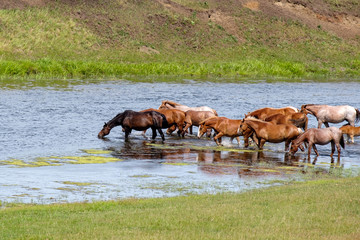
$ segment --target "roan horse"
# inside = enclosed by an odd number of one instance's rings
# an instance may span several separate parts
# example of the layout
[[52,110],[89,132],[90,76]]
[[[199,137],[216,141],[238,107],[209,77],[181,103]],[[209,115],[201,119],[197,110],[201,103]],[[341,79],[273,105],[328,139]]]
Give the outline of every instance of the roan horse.
[[262,149],[265,143],[265,142],[278,143],[285,141],[285,151],[287,151],[292,140],[299,136],[302,130],[291,124],[275,124],[256,119],[252,118],[245,118],[240,127],[240,131],[244,131],[248,127],[252,129],[255,133],[256,137],[258,140],[256,143],[259,149]]
[[328,123],[339,123],[345,120],[352,126],[355,126],[355,122],[358,122],[360,118],[360,111],[357,109],[351,106],[347,105],[338,106],[322,105],[311,104],[301,105],[301,111],[305,113],[309,113],[316,117],[318,121],[318,129],[319,127],[320,129],[323,122],[326,127],[330,127]]
[[[184,131],[187,131],[185,130],[190,129],[190,134],[194,133],[193,132],[192,130],[192,126],[199,126],[201,122],[208,118],[216,116],[213,111],[198,111],[190,110],[185,112],[185,124]],[[210,128],[206,136],[210,137],[211,133],[211,129]]]
[[195,107],[191,107],[177,103],[173,101],[167,100],[163,100],[161,106],[160,104],[159,109],[177,109],[181,110],[185,112],[189,110],[200,111],[209,111],[213,112],[216,116],[218,116],[217,111],[207,106]]
[[307,130],[308,122],[308,118],[306,114],[301,112],[297,112],[299,113],[292,113],[287,115],[281,114],[275,114],[268,117],[264,119],[264,121],[269,122],[276,124],[292,124],[296,126],[297,127],[301,128],[305,131]]
[[275,114],[282,114],[286,115],[298,112],[300,111],[297,108],[290,106],[282,108],[271,108],[269,107],[258,109],[245,115],[245,118],[249,117],[253,117],[261,120],[265,120],[265,118]]
[[155,139],[156,135],[156,129],[161,136],[162,140],[165,141],[164,135],[161,129],[166,127],[168,124],[166,118],[163,114],[154,111],[140,112],[136,112],[131,110],[127,110],[122,113],[117,114],[113,119],[104,124],[103,129],[99,133],[97,137],[102,138],[110,133],[111,129],[115,127],[120,125],[123,127],[123,131],[125,131],[125,140],[127,140],[129,135],[133,129],[139,131],[143,131],[149,128],[153,129],[152,130],[152,139]]
[[331,146],[332,148],[330,157],[332,158],[335,151],[335,144],[338,152],[338,160],[340,157],[341,150],[340,146],[345,149],[344,137],[340,129],[333,127],[327,128],[311,128],[306,131],[294,140],[292,141],[290,151],[292,154],[296,153],[299,147],[304,152],[304,148],[301,143],[308,143],[308,158],[310,158],[311,148],[313,147],[315,152],[318,157],[319,155],[315,144],[325,145],[331,142]]
[[214,138],[214,140],[217,145],[221,145],[221,140],[222,136],[226,136],[231,138],[231,142],[234,138],[236,138],[239,145],[240,145],[240,141],[239,136],[241,136],[241,133],[239,132],[239,128],[242,121],[241,119],[239,120],[230,119],[225,117],[210,117],[200,123],[199,128],[198,134],[198,138],[201,138],[208,129],[214,129],[216,135]]
[[177,132],[178,136],[182,135],[183,138],[185,133],[183,129],[183,128],[185,124],[185,114],[183,111],[175,109],[155,109],[152,108],[148,109],[140,111],[141,112],[151,111],[155,111],[165,115],[166,119],[169,125],[164,127],[168,127],[167,134],[171,134],[176,128],[176,126],[178,130]]

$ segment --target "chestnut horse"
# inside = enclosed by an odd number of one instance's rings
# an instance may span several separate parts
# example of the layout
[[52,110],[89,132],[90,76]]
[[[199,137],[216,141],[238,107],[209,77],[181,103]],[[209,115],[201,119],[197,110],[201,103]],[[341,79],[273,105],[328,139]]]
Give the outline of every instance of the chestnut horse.
[[207,106],[195,107],[191,107],[177,103],[173,101],[167,100],[163,100],[161,106],[160,104],[159,109],[177,109],[181,110],[185,112],[189,110],[200,111],[209,111],[213,112],[216,116],[218,116],[217,111]]
[[[199,126],[201,122],[208,118],[216,116],[212,111],[198,111],[190,110],[185,112],[185,126],[184,131],[186,132],[187,129],[190,129],[190,134],[192,134],[192,126]],[[210,128],[206,136],[210,137],[211,133],[211,129]]]
[[169,125],[164,127],[168,127],[167,133],[170,134],[177,128],[178,129],[177,133],[179,136],[182,135],[184,137],[185,132],[184,132],[183,128],[185,124],[185,114],[183,111],[175,109],[155,109],[152,108],[148,109],[140,111],[141,112],[151,111],[155,111],[165,115],[166,118]]
[[286,115],[298,112],[300,111],[294,107],[290,106],[287,107],[281,108],[272,108],[268,107],[259,109],[249,113],[245,115],[245,118],[250,117],[254,117],[261,120],[265,120],[265,118],[275,114],[282,114]]
[[230,137],[232,141],[235,137],[237,141],[240,146],[240,141],[239,136],[241,135],[239,132],[239,128],[242,121],[241,119],[239,120],[230,119],[225,117],[210,117],[200,123],[199,128],[198,134],[198,138],[201,138],[208,129],[214,129],[216,135],[214,138],[214,140],[217,145],[221,145],[221,138],[224,136]]
[[244,123],[255,132],[256,138],[259,140],[256,143],[259,149],[262,149],[265,143],[265,142],[278,143],[285,141],[285,151],[287,151],[292,140],[296,138],[303,131],[292,124],[278,124],[278,125],[252,118],[245,118],[243,122],[240,127],[241,132],[244,128]]
[[152,139],[155,139],[156,135],[156,129],[161,136],[163,141],[165,141],[164,135],[161,129],[168,125],[166,118],[163,114],[154,111],[140,112],[136,112],[131,110],[127,110],[118,114],[111,120],[104,124],[103,129],[99,133],[97,137],[102,138],[110,133],[111,129],[115,127],[120,125],[123,127],[123,131],[125,131],[125,140],[127,140],[129,135],[133,129],[139,131],[143,131],[149,128],[153,129],[152,130]]
[[308,157],[309,159],[312,146],[317,156],[320,156],[315,145],[316,144],[325,145],[331,142],[331,148],[332,146],[331,155],[332,158],[335,151],[335,144],[338,152],[338,160],[340,157],[341,150],[340,146],[345,149],[344,138],[342,132],[339,128],[333,127],[327,128],[311,128],[306,131],[294,140],[292,141],[291,146],[290,153],[295,154],[299,147],[303,152],[304,150],[302,143],[308,143]]
[[301,111],[305,113],[305,114],[309,113],[317,118],[318,122],[318,129],[319,127],[320,129],[323,122],[326,127],[330,127],[328,123],[339,123],[345,120],[352,126],[355,126],[355,122],[358,122],[360,118],[360,110],[348,105],[337,106],[323,105],[311,104],[301,105]]
[[297,112],[299,113],[292,113],[287,115],[281,114],[275,114],[268,117],[264,119],[264,121],[269,122],[276,124],[292,124],[296,126],[297,127],[301,128],[305,131],[307,130],[308,122],[308,118],[306,114],[301,112]]
[[347,142],[348,140],[348,143],[351,138],[351,142],[354,143],[354,136],[360,136],[360,125],[359,127],[355,127],[348,124],[347,125],[343,125],[340,129],[342,132],[342,133],[347,135]]

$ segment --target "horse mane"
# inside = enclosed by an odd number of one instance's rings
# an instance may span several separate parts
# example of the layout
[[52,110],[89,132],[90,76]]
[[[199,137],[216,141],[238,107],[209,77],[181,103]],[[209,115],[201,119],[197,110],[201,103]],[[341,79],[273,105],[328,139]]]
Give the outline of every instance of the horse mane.
[[208,118],[207,118],[199,123],[201,125],[205,123],[207,121],[214,118],[218,118],[218,116],[213,116]]
[[120,113],[119,113],[112,119],[105,124],[111,128],[113,128],[114,127],[122,124],[124,118],[130,113],[135,112],[131,110],[125,110],[124,112]]
[[162,103],[164,105],[168,104],[174,107],[174,106],[178,106],[181,105],[173,101],[169,100],[163,100]]

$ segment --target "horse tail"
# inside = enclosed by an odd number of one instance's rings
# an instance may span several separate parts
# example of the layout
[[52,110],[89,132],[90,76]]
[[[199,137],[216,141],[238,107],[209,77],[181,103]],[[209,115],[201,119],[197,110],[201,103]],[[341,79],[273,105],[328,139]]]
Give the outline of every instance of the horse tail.
[[360,118],[360,113],[359,109],[356,108],[355,110],[356,112],[356,120],[355,121],[356,123],[359,122]]
[[341,134],[340,143],[341,146],[344,150],[345,148],[345,143],[343,134]]

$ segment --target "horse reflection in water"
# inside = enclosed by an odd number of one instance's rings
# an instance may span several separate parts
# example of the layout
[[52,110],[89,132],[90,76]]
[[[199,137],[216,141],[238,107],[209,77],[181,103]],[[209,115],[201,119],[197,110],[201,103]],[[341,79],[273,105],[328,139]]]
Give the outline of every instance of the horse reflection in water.
[[[199,166],[199,170],[208,174],[215,175],[238,175],[239,177],[250,176],[278,175],[279,175],[283,169],[271,171],[262,171],[259,168],[259,163],[266,162],[273,168],[285,166],[297,166],[302,156],[294,156],[287,153],[284,154],[283,158],[269,155],[263,152],[258,151],[248,152],[249,151],[241,152],[227,152],[208,150],[202,150],[198,152],[197,161]],[[274,167],[273,165],[277,165]]]

